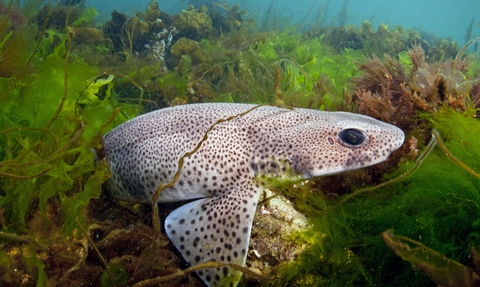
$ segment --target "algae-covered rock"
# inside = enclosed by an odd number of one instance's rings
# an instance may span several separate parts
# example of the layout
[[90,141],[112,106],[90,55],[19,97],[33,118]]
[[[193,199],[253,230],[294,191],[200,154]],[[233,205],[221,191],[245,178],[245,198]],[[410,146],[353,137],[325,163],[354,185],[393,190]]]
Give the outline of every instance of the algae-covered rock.
[[101,30],[95,28],[79,27],[68,27],[68,30],[71,36],[72,40],[76,43],[92,44],[97,45],[104,43],[105,43],[105,39]]
[[200,12],[195,10],[191,5],[187,10],[183,10],[179,15],[174,16],[174,24],[179,32],[180,36],[186,37],[190,39],[196,40],[207,37],[212,31],[212,21],[209,15],[204,12]]
[[145,11],[144,19],[148,22],[154,22],[158,19],[159,19],[162,13],[161,12],[159,8],[158,3],[157,1],[153,1],[147,8]]
[[268,276],[269,274],[276,273],[276,269],[283,263],[290,262],[299,256],[307,247],[306,242],[299,243],[295,241],[295,234],[306,231],[312,228],[309,224],[305,215],[296,210],[293,203],[281,195],[277,196],[271,191],[267,189],[263,197],[267,198],[267,202],[258,208],[255,217],[255,221],[253,225],[248,257],[246,263],[249,268]]
[[148,33],[149,31],[149,27],[150,25],[146,22],[142,21],[139,17],[132,17],[128,19],[127,23],[128,25],[128,29],[131,31],[136,30],[142,34]]
[[183,55],[189,55],[192,60],[194,64],[204,63],[205,62],[210,61],[210,57],[208,57],[202,49],[199,43],[193,40],[188,39],[184,37],[178,40],[171,48],[171,54],[174,60],[178,62]]
[[114,51],[115,52],[127,55],[132,55],[133,53],[145,50],[145,45],[149,43],[150,35],[149,31],[150,27],[150,24],[141,20],[138,16],[130,17],[114,10],[111,14],[111,20],[106,22],[103,28],[103,32],[106,38],[110,38],[113,43]]
[[429,52],[427,56],[428,56],[430,61],[435,62],[439,62],[443,61],[448,58],[455,58],[458,53],[460,49],[457,43],[450,41],[446,39],[441,39],[435,44]]
[[371,22],[367,20],[366,20],[361,23],[360,28],[361,33],[367,37],[372,37],[374,33],[374,30]]

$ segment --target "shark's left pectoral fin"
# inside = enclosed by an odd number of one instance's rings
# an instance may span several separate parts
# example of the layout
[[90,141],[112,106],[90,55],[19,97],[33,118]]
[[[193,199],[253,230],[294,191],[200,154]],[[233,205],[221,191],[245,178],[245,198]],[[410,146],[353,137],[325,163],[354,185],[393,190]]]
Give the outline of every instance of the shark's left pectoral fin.
[[[210,261],[221,263],[231,263],[244,266],[246,259],[253,220],[260,192],[252,187],[246,190],[229,191],[210,198],[206,198],[194,201],[184,205],[175,210],[166,218],[165,227],[167,235],[189,264],[193,266]],[[241,277],[242,273],[227,266],[215,268],[205,268],[196,272],[208,286],[236,286]]]

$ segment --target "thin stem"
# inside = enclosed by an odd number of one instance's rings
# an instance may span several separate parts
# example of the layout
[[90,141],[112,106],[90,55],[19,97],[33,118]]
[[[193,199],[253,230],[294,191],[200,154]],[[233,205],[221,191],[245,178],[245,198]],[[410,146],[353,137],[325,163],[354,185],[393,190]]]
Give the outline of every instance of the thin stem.
[[439,133],[435,128],[433,131],[432,129],[432,134],[436,141],[438,145],[438,146],[446,156],[461,168],[470,174],[478,178],[480,178],[480,174],[479,174],[472,169],[467,165],[461,161],[450,152],[445,145]]
[[11,0],[10,3],[7,14],[7,16],[4,22],[0,28],[0,32],[4,29],[10,18],[13,5],[13,0]]

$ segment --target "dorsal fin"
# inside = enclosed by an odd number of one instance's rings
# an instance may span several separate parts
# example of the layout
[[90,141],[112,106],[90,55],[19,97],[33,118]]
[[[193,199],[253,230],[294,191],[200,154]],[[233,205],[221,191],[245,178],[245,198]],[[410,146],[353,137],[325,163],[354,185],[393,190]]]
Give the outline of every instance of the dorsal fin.
[[[165,220],[166,233],[187,262],[192,266],[211,261],[225,263],[233,263],[244,267],[247,254],[253,220],[260,192],[251,185],[241,189],[221,193],[213,197],[197,200],[184,205],[173,211]],[[196,272],[208,286],[236,286],[242,274],[238,271],[226,266],[218,268],[207,268]]]

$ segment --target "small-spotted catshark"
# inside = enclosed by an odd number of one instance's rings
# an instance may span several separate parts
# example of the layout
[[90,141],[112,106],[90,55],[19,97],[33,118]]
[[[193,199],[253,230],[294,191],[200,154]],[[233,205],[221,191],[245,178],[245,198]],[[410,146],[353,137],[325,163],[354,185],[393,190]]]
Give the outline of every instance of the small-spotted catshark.
[[[113,195],[119,199],[150,203],[159,185],[172,181],[179,165],[179,160],[185,153],[193,150],[201,141],[201,147],[190,156],[185,158],[174,186],[163,190],[156,202],[170,202],[196,199],[171,212],[165,220],[165,228],[167,235],[189,264],[193,266],[208,261],[245,265],[253,220],[259,198],[265,186],[259,179],[259,175],[280,176],[294,173],[300,180],[357,169],[382,162],[404,142],[404,134],[399,128],[363,115],[341,112],[327,112],[309,109],[291,109],[272,106],[262,106],[250,111],[255,105],[218,103],[213,104],[196,104],[172,107],[148,113],[126,122],[104,136],[104,154],[113,175],[106,185]],[[236,286],[242,274],[229,266],[199,270],[197,274],[209,286]],[[241,114],[226,121],[217,121]],[[208,139],[204,138],[208,130]]]

